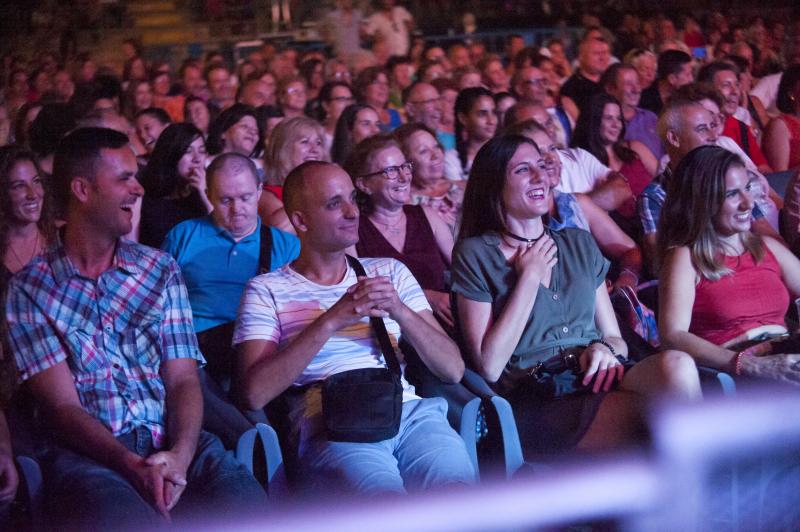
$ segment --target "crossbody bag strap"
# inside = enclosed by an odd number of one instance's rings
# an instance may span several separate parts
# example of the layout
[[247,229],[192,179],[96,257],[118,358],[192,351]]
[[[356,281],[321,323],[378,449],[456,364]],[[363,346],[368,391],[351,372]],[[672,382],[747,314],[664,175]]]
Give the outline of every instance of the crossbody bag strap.
[[262,223],[260,226],[260,242],[259,265],[258,274],[270,273],[271,269],[272,236],[270,226]]
[[[401,368],[384,323],[383,318],[374,317],[370,317],[370,323],[373,334],[376,336],[385,360],[390,370],[401,377]],[[359,277],[366,277],[367,274],[359,260],[351,256],[346,255],[347,262]]]
[[743,121],[738,121],[740,130],[740,135],[743,151],[749,156],[747,157],[751,157],[750,153],[750,149],[748,131],[748,127]]

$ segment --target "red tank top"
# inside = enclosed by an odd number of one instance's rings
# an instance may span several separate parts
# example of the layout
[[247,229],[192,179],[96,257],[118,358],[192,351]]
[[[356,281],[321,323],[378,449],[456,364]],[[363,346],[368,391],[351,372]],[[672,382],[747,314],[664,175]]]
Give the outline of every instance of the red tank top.
[[359,241],[356,245],[356,251],[360,257],[387,257],[396,259],[404,263],[412,273],[423,289],[439,291],[446,291],[445,280],[446,264],[440,252],[430,225],[421,206],[415,205],[405,205],[403,208],[407,218],[406,237],[403,247],[402,252],[398,252],[384,237],[367,216],[361,216],[359,224]]
[[632,192],[632,197],[618,208],[618,212],[626,218],[636,217],[636,199],[648,185],[653,177],[647,170],[641,160],[637,157],[631,161],[624,163],[619,172],[627,179]]
[[784,122],[789,130],[789,144],[790,148],[789,153],[789,159],[788,168],[793,169],[800,166],[800,119],[790,115],[782,114],[779,118]]
[[279,200],[283,201],[282,198],[282,186],[276,185],[265,185],[264,184],[263,189],[270,192],[276,196]]
[[790,302],[789,293],[782,279],[780,266],[771,251],[765,245],[765,254],[761,263],[755,263],[751,254],[746,252],[740,256],[725,256],[724,263],[733,273],[724,277],[717,281],[710,281],[704,278],[697,285],[689,332],[718,345],[722,344],[754,328],[765,325],[785,325],[784,318]]

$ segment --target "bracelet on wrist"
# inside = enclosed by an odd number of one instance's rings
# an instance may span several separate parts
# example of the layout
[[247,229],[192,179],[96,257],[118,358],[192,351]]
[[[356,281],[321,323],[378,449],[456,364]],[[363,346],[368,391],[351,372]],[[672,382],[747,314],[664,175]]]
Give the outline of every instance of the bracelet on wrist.
[[606,341],[602,339],[594,339],[589,342],[589,345],[595,344],[599,344],[604,346],[609,350],[612,355],[612,356],[617,357],[617,355],[616,351],[611,344]]
[[738,352],[735,357],[734,368],[734,372],[736,376],[742,376],[742,362],[743,358],[748,357],[753,357],[752,349],[748,348]]

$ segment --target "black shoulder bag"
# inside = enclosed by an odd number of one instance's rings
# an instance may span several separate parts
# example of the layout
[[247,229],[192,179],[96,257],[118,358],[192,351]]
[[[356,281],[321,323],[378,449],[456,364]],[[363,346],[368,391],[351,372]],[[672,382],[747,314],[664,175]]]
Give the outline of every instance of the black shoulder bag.
[[[335,374],[325,379],[322,385],[322,406],[327,438],[332,441],[371,443],[386,440],[398,434],[402,412],[402,399],[401,368],[382,318],[370,318],[371,329],[378,341],[388,368],[366,368],[347,371]],[[357,259],[347,256],[347,260],[358,276],[367,276],[364,268]]]

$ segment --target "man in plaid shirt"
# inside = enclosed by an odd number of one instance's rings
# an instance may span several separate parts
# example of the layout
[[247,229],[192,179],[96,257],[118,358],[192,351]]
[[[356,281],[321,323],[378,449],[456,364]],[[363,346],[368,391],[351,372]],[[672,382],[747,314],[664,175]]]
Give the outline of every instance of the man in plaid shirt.
[[110,529],[152,524],[167,518],[183,494],[185,502],[177,510],[189,508],[191,502],[213,510],[253,509],[264,504],[265,494],[253,477],[226,452],[217,438],[200,430],[202,419],[202,395],[196,365],[204,360],[197,347],[186,290],[177,264],[165,253],[120,239],[131,230],[132,206],[144,192],[136,178],[137,162],[125,135],[108,129],[90,128],[75,130],[61,142],[54,161],[54,189],[66,208],[66,224],[60,241],[12,279],[6,306],[12,348],[20,373],[52,427],[53,442],[41,456],[51,501],[47,506],[55,522],[68,527]]

